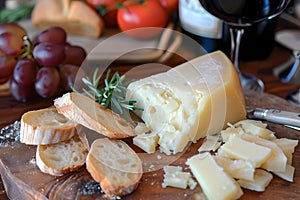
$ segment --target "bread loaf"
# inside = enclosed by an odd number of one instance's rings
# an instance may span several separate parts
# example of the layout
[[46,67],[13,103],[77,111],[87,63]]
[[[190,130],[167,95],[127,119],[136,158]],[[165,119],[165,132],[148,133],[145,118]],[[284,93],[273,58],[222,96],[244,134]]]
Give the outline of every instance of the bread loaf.
[[103,31],[104,27],[104,24],[102,19],[95,11],[82,1],[64,0],[39,0],[36,5],[31,16],[32,23],[36,28],[45,29],[49,28],[53,26],[59,26],[63,28],[67,33],[87,36],[92,37],[99,37]]
[[92,145],[86,161],[86,166],[88,171],[95,180],[100,183],[102,190],[107,194],[113,196],[121,196],[129,194],[133,192],[136,188],[142,176],[142,163],[140,159],[134,151],[124,142],[120,140],[116,140],[105,138],[95,140]]
[[56,144],[44,145],[38,145],[36,153],[36,163],[40,170],[45,173],[55,176],[61,176],[65,174],[78,169],[85,164],[86,158],[88,153],[89,147],[87,139],[83,132],[79,132],[69,140],[61,142]]
[[76,134],[76,126],[77,124],[63,116],[62,114],[59,114],[55,108],[48,108],[32,111],[27,112],[23,114],[21,119],[20,138],[20,142],[31,145],[47,144],[51,144],[70,139]]
[[54,104],[58,112],[62,114],[68,118],[86,127],[110,138],[123,138],[130,137],[134,136],[134,128],[124,119],[115,113],[111,110],[106,108],[95,102],[90,98],[81,94],[76,92],[66,93],[61,97],[54,100]]

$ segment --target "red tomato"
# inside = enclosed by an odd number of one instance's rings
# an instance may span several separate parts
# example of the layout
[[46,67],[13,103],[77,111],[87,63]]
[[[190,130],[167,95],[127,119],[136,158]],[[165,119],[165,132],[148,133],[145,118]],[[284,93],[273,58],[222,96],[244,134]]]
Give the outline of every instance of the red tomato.
[[116,5],[120,2],[124,1],[122,0],[86,0],[87,4],[91,6],[97,10],[98,10],[99,6],[101,5],[107,8],[110,8],[111,10],[107,12],[104,16],[102,16],[105,23],[106,27],[118,27],[117,18],[117,9]]
[[125,33],[130,36],[139,39],[148,39],[153,37],[159,34],[161,30],[155,29],[139,29],[135,31],[127,31],[133,29],[149,27],[159,27],[164,28],[167,23],[168,19],[166,11],[164,9],[157,0],[145,0],[145,2],[140,4],[130,4],[125,7],[118,10],[117,18],[119,27],[122,31],[126,31]]
[[179,1],[180,0],[158,0],[162,6],[167,12],[169,17],[171,17],[173,13],[177,12],[178,11]]

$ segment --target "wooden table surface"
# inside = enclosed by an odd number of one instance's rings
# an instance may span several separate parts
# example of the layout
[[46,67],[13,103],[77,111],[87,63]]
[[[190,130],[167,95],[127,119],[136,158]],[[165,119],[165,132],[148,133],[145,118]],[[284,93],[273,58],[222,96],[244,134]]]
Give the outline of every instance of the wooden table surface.
[[[291,52],[283,47],[276,45],[273,50],[270,56],[264,60],[247,62],[241,62],[240,65],[242,70],[252,73],[262,79],[265,84],[265,93],[272,94],[284,98],[292,91],[300,88],[299,85],[290,84],[286,83],[282,83],[279,78],[273,75],[273,69],[279,65],[287,61],[291,57]],[[0,87],[0,128],[1,128],[19,119],[24,112],[35,109],[44,108],[52,105],[52,99],[38,99],[32,102],[24,103],[17,102],[6,90]],[[180,58],[173,57],[165,63],[171,66],[175,66],[183,61]],[[118,71],[122,74],[126,72],[130,68],[134,65],[130,65],[120,65],[116,66]],[[0,199],[8,199],[3,188],[2,182],[0,182]],[[285,24],[285,28],[293,28],[292,26],[288,26],[288,24]]]

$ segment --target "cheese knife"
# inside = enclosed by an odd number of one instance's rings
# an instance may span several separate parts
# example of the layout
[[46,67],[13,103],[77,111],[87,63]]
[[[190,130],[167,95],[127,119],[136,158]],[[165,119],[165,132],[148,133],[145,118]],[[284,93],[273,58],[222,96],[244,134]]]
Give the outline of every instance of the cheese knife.
[[271,122],[287,126],[287,127],[295,129],[300,131],[300,112],[294,112],[286,111],[275,109],[254,108],[250,107],[246,107],[247,115],[248,118],[253,119],[265,120]]

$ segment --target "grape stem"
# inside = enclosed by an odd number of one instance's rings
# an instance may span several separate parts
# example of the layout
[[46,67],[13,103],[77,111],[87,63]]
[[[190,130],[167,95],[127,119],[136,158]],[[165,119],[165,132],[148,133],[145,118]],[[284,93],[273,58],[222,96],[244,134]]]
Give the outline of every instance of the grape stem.
[[[16,57],[16,60],[19,60],[27,58],[33,60],[35,62],[36,62],[35,59],[34,59],[32,54],[34,46],[31,41],[27,35],[26,34],[23,38],[24,44],[22,53]],[[36,63],[37,65],[39,64],[37,63]]]

